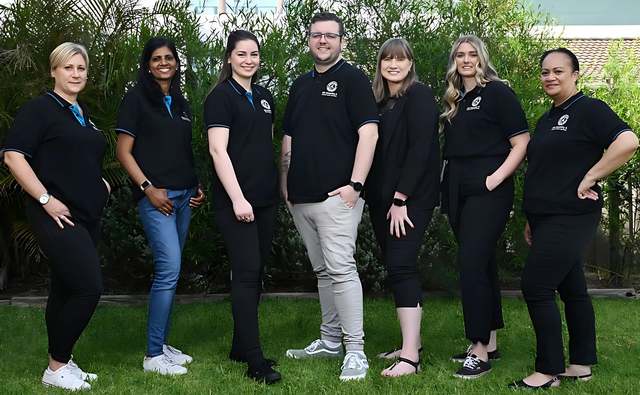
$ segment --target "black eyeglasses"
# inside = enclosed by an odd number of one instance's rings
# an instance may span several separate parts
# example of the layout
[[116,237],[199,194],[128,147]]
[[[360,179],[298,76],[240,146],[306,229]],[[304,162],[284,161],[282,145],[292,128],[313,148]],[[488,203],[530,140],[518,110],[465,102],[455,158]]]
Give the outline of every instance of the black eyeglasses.
[[308,35],[310,38],[319,40],[320,39],[324,36],[327,41],[334,40],[340,37],[343,37],[339,34],[335,33],[325,33],[313,32],[309,32]]

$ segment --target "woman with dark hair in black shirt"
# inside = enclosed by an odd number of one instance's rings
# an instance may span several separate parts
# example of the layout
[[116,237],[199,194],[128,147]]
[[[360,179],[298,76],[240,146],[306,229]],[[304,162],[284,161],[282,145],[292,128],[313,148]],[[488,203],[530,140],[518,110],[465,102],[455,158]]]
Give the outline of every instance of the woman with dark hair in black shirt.
[[425,233],[439,199],[439,171],[440,161],[438,137],[438,109],[431,89],[419,82],[415,70],[413,52],[408,42],[400,38],[393,38],[386,41],[380,48],[373,87],[380,113],[379,136],[371,169],[367,179],[365,196],[377,241],[383,253],[402,333],[402,349],[379,355],[384,358],[398,357],[396,362],[382,372],[382,376],[398,376],[417,373],[420,369],[419,351],[421,347],[422,293],[417,271],[417,261]]
[[205,127],[208,131],[209,149],[213,159],[214,171],[211,188],[216,221],[225,240],[232,273],[231,300],[234,328],[230,359],[248,364],[248,376],[259,382],[273,383],[281,378],[280,373],[272,369],[273,361],[264,358],[259,339],[258,318],[258,306],[261,292],[263,270],[267,262],[276,225],[278,206],[277,170],[273,154],[273,124],[275,110],[272,97],[268,90],[255,84],[260,63],[260,46],[256,36],[247,31],[237,30],[229,35],[221,72],[215,86],[206,99],[204,106]]
[[[521,278],[521,288],[526,301],[537,339],[537,353],[534,374],[508,385],[513,388],[521,387],[534,388],[559,386],[558,377],[587,381],[591,378],[590,365],[597,363],[594,308],[588,293],[580,257],[596,232],[601,217],[602,199],[597,181],[615,171],[630,159],[638,146],[638,139],[627,123],[623,121],[602,101],[590,98],[578,91],[579,64],[574,54],[564,47],[544,52],[541,58],[541,81],[545,92],[553,101],[553,107],[539,119],[527,150],[529,162],[524,187],[523,208],[528,220],[525,230],[525,239],[531,246]],[[561,315],[556,302],[556,290],[564,302],[569,341],[570,362],[566,369],[563,348]]]
[[441,117],[444,127],[445,140],[443,154],[445,161],[442,185],[442,211],[447,214],[458,244],[458,261],[460,272],[462,303],[466,338],[472,342],[467,351],[452,357],[454,361],[464,362],[463,366],[454,376],[463,378],[477,378],[491,371],[491,360],[499,359],[496,331],[504,327],[498,269],[495,252],[498,240],[504,229],[512,210],[514,198],[514,180],[512,175],[524,158],[529,137],[527,120],[520,103],[513,90],[500,80],[490,61],[488,52],[483,42],[473,34],[459,37],[450,54],[445,97],[445,112]]
[[144,371],[154,371],[160,374],[185,374],[188,370],[181,365],[193,361],[191,357],[167,344],[173,301],[180,271],[182,254],[192,214],[192,209],[199,207],[205,199],[196,174],[191,142],[192,131],[188,104],[184,98],[180,86],[180,61],[174,44],[170,39],[158,37],[149,40],[144,48],[135,85],[128,90],[122,102],[116,125],[118,136],[116,155],[132,180],[133,197],[137,202],[141,220],[154,257],[155,273],[149,299],[147,350],[143,365]]
[[5,150],[5,162],[19,183],[28,194],[27,214],[32,231],[39,245],[51,264],[51,287],[45,315],[49,344],[50,360],[42,380],[43,385],[75,390],[92,388],[85,380],[97,380],[97,375],[83,372],[71,359],[72,348],[91,319],[102,293],[102,280],[100,263],[96,251],[100,233],[102,212],[111,189],[102,176],[102,165],[107,146],[106,139],[89,118],[88,108],[76,98],[86,85],[89,60],[85,48],[75,43],[63,43],[52,52],[50,58],[52,76],[55,80],[55,88],[42,96],[28,102],[16,117],[10,128]]

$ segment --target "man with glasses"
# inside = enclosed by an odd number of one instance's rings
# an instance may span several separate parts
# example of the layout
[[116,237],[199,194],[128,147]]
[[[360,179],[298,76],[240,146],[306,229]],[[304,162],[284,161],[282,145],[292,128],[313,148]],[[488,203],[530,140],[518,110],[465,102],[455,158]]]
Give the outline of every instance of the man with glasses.
[[[305,243],[317,280],[322,313],[321,339],[316,340],[304,349],[287,351],[287,356],[295,358],[344,356],[340,380],[364,379],[369,365],[364,353],[363,310],[362,288],[354,258],[357,229],[363,210],[364,202],[360,195],[372,162],[378,135],[378,118],[376,102],[368,79],[364,73],[344,61],[341,57],[342,48],[345,44],[343,22],[333,13],[317,13],[311,20],[308,36],[308,44],[315,63],[315,69],[296,79],[291,88],[283,122],[283,137],[281,159],[281,192],[291,212],[298,230]],[[342,344],[343,334],[346,351],[345,356]]]

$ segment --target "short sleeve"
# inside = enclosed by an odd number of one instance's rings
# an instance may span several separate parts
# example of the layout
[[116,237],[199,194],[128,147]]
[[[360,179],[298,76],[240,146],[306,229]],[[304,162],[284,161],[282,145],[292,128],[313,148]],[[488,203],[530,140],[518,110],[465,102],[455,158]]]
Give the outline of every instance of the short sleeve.
[[5,151],[15,151],[21,153],[31,159],[37,152],[44,133],[46,128],[43,120],[47,118],[42,114],[42,108],[38,102],[40,98],[28,102],[17,115],[9,130],[5,147]]
[[503,83],[499,82],[492,82],[496,91],[494,94],[503,99],[499,101],[499,106],[495,108],[495,115],[498,120],[502,134],[507,140],[517,135],[528,132],[528,123],[520,102],[512,89]]
[[230,129],[233,121],[233,113],[230,100],[226,92],[221,89],[214,88],[207,97],[204,104],[204,114],[205,130],[214,127],[221,127]]
[[289,93],[289,95],[283,119],[283,131],[284,135],[293,136],[292,118],[294,109],[294,103],[296,102],[297,80],[292,84]]
[[139,97],[133,90],[129,90],[125,95],[122,101],[116,123],[115,131],[117,134],[124,133],[129,135],[135,138],[139,132],[139,118],[141,110],[140,101]]
[[349,96],[347,99],[347,106],[348,112],[352,125],[356,131],[365,124],[373,122],[378,123],[379,119],[377,105],[369,80],[362,71],[355,69],[350,83]]
[[585,130],[587,137],[592,141],[604,149],[608,148],[611,143],[616,139],[618,135],[625,131],[632,131],[631,127],[624,121],[604,102],[600,100],[594,99],[591,104],[587,109],[587,123],[588,127]]

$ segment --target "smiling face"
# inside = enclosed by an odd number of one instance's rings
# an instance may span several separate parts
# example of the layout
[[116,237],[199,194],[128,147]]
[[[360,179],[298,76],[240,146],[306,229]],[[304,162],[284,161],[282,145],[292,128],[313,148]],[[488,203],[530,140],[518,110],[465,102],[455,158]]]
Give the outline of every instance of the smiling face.
[[459,45],[457,50],[455,54],[455,60],[458,73],[464,78],[470,78],[476,76],[476,68],[479,62],[478,52],[471,43],[464,42]]
[[153,52],[149,61],[149,70],[157,82],[170,80],[174,76],[177,66],[177,61],[169,47],[165,46],[157,49]]
[[54,90],[59,93],[64,97],[75,101],[78,93],[82,91],[86,84],[87,76],[87,67],[84,57],[79,53],[74,55],[61,65],[51,70],[51,74],[55,81],[55,86]]
[[[319,21],[314,23],[310,27],[310,34],[308,44],[316,65],[324,66],[325,69],[330,67],[339,60],[342,48],[343,38],[339,36],[340,32],[339,24],[334,21]],[[315,37],[318,33],[324,33],[318,37]],[[330,38],[323,34],[331,34]]]
[[563,102],[577,92],[576,82],[580,73],[573,70],[573,66],[571,60],[568,55],[560,52],[552,52],[545,57],[542,63],[541,74],[541,80],[544,92],[549,96],[558,104]]
[[380,68],[382,77],[387,80],[390,90],[393,91],[391,87],[393,85],[401,85],[406,78],[414,62],[410,60],[404,55],[392,56],[387,56],[381,59]]
[[256,42],[252,40],[243,40],[237,42],[235,47],[229,57],[228,61],[231,66],[232,74],[233,77],[243,79],[251,79],[258,69],[260,64],[259,48]]

